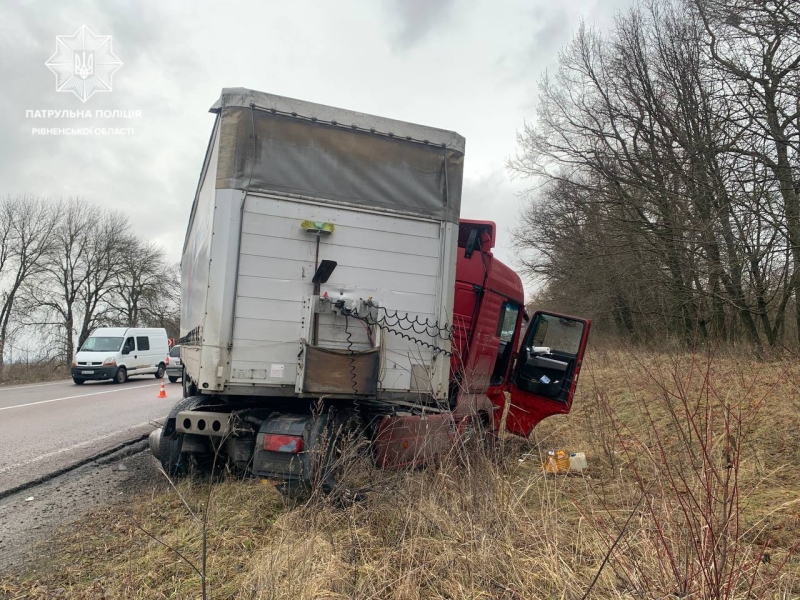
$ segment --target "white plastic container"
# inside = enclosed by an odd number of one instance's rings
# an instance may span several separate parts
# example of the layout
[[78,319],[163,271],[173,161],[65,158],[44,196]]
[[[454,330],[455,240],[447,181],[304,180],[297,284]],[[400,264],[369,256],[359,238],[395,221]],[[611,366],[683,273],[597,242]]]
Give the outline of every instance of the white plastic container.
[[571,453],[569,459],[569,471],[575,471],[580,472],[587,469],[588,465],[586,457],[584,452],[578,452],[574,453]]

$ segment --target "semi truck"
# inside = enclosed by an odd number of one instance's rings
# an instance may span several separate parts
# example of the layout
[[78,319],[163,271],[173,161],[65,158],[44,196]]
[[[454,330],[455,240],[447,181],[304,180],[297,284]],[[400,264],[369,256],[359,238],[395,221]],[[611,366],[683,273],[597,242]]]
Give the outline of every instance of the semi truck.
[[511,434],[527,437],[542,418],[570,412],[591,325],[589,320],[539,310],[528,318],[520,276],[492,255],[498,230],[494,222],[459,218],[466,141],[458,133],[240,88],[225,88],[210,111],[216,115],[191,212],[182,255],[181,350],[183,395],[162,426],[150,435],[150,450],[170,475],[215,461],[255,476],[306,485],[321,481],[327,489],[338,485],[334,465],[344,439],[368,440],[374,462],[383,469],[423,465],[448,452],[467,430],[495,436],[502,425]]

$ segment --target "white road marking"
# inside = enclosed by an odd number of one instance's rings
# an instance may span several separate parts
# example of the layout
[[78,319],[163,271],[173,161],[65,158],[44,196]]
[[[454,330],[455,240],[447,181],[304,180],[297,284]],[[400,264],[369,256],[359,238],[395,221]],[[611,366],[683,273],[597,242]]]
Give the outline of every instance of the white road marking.
[[125,388],[121,388],[117,389],[72,396],[46,400],[5,407],[0,407],[0,411],[31,406],[40,404],[85,397],[104,394],[113,393],[148,387],[152,387],[156,385],[160,385],[160,383],[156,384],[148,384]]
[[144,426],[151,425],[152,421],[166,420],[167,416],[163,416],[155,419],[127,427],[74,445],[69,447],[53,451],[26,461],[5,467],[0,470],[0,474],[4,473],[10,470],[29,465],[63,453],[72,451],[77,449],[117,435],[124,432]]
[[0,386],[0,392],[1,392],[39,387],[57,385],[66,383],[70,381],[69,379],[62,380],[50,383],[34,384],[25,385],[13,387],[4,387]]

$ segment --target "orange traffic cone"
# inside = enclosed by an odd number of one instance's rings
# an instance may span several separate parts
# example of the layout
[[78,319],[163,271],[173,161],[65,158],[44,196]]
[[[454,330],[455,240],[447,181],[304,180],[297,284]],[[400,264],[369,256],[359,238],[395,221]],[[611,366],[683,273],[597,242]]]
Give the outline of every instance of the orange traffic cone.
[[157,398],[167,398],[167,395],[165,390],[165,386],[163,380],[161,382],[160,389],[159,394],[158,392]]

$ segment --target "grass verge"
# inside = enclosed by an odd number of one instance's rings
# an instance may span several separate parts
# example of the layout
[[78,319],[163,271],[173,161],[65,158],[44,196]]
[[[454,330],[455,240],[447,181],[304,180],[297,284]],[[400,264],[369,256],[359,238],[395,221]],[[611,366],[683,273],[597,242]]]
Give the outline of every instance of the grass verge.
[[[229,479],[214,486],[208,524],[208,585],[211,598],[521,599],[526,598],[618,598],[792,598],[800,596],[800,563],[796,552],[800,533],[800,389],[800,365],[791,360],[757,361],[736,356],[664,355],[595,350],[586,363],[572,413],[542,422],[531,441],[502,439],[497,454],[471,449],[439,467],[410,472],[368,472],[373,489],[364,502],[343,507],[325,499],[297,505],[288,505],[269,484]],[[204,509],[208,487],[205,481],[182,481],[176,492],[140,493],[125,504],[99,510],[60,533],[43,570],[0,580],[0,596],[11,598],[200,598],[200,577],[176,553],[143,533],[143,529],[199,565],[202,535],[196,515]],[[539,465],[550,447],[587,452],[590,469],[582,475],[544,476]]]
[[0,377],[0,386],[44,382],[66,379],[70,377],[70,370],[68,366],[58,361],[41,361],[32,363],[23,363],[19,362],[4,365]]

